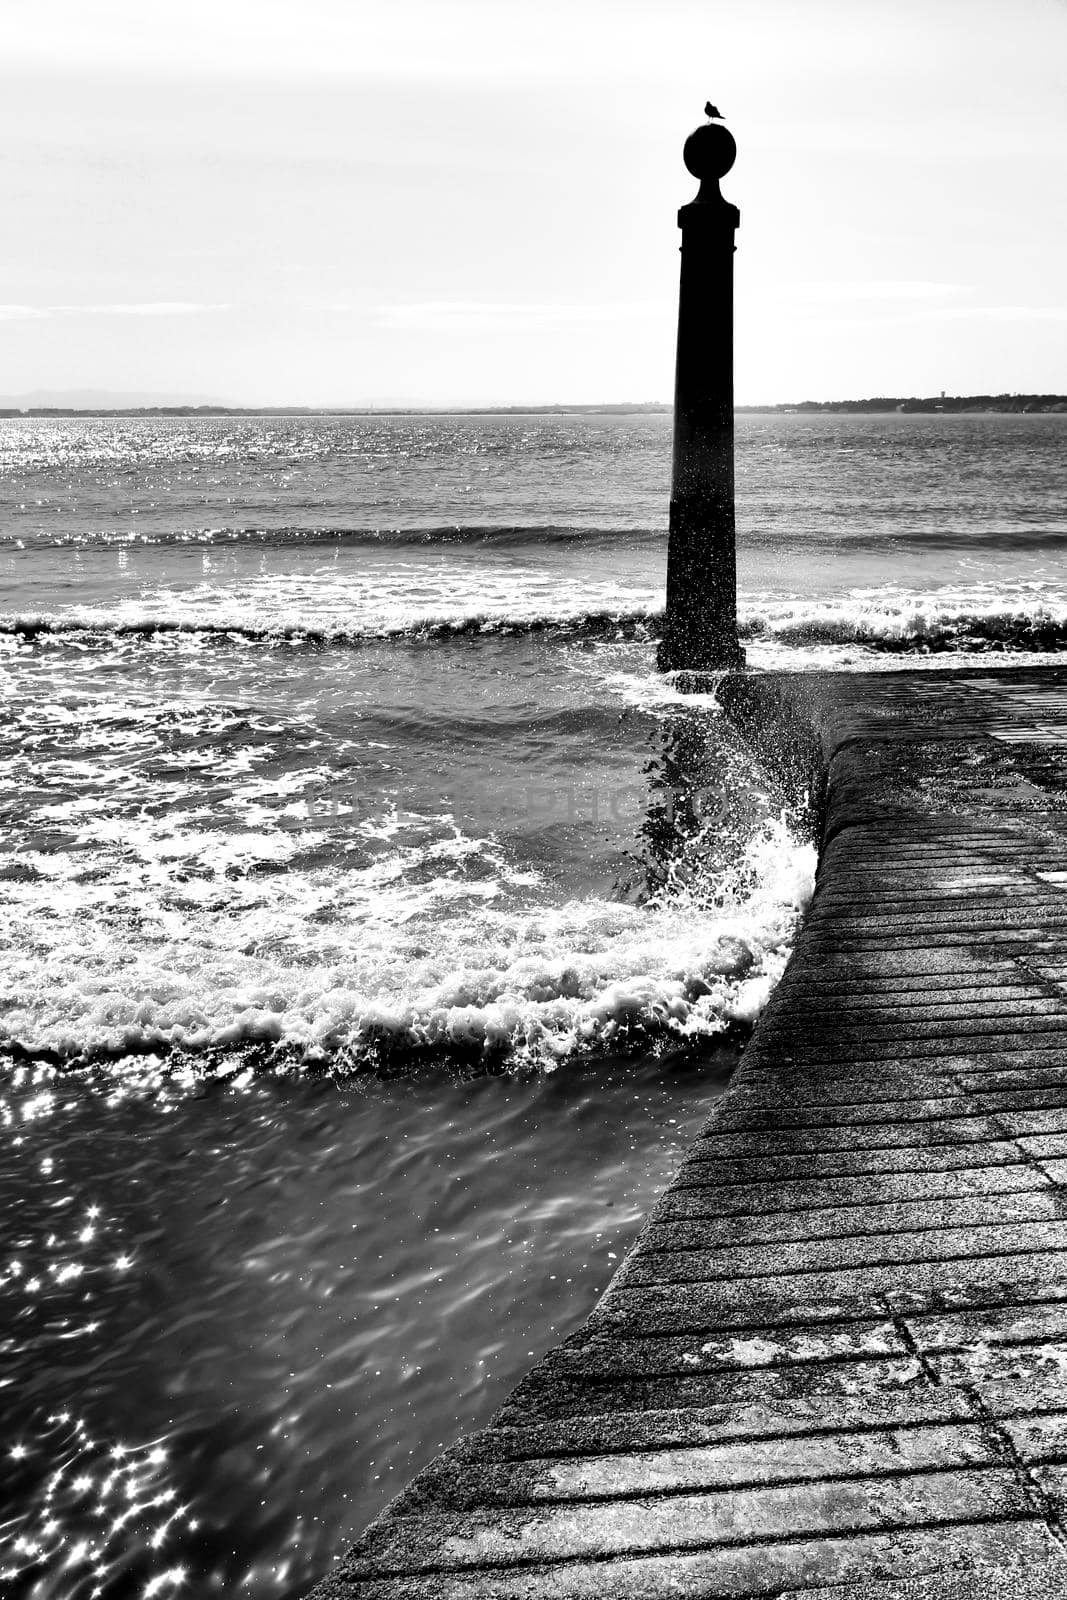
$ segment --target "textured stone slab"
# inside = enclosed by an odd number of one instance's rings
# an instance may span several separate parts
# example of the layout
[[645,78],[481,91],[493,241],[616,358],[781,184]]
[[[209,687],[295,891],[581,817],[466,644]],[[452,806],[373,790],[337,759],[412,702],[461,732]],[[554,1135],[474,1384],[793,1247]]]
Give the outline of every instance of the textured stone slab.
[[[1067,1107],[1048,1107],[1024,1111],[998,1108],[998,1123],[1014,1135],[1028,1135],[1061,1134],[1067,1131]],[[988,1108],[989,1103],[987,1099],[984,1103]]]
[[962,1203],[968,1196],[1002,1196],[1039,1191],[1045,1181],[1044,1174],[1021,1162],[1015,1164],[882,1174],[744,1184],[709,1183],[695,1187],[673,1184],[654,1211],[653,1221],[706,1216],[723,1220],[731,1216],[760,1216],[770,1211],[781,1220],[806,1211],[825,1212],[830,1216],[885,1206],[921,1203],[925,1213],[932,1203]]
[[[863,1129],[863,1138],[879,1127],[912,1123],[926,1124],[951,1118],[982,1116],[970,1096],[950,1093],[951,1085],[941,1084],[942,1093],[923,1097],[835,1100],[821,1108],[809,1092],[802,1091],[796,1101],[788,1092],[782,1095],[777,1106],[762,1103],[766,1096],[754,1090],[747,1094],[742,1090],[727,1109],[700,1132],[697,1138],[714,1138],[724,1133],[755,1133],[798,1130]],[[1026,1131],[1052,1131],[1047,1126]]]
[[[869,1027],[911,1029],[920,1024],[945,1027],[957,1022],[976,1025],[989,1021],[1002,1021],[1004,1017],[1067,1016],[1067,1000],[1051,998],[1047,995],[1029,995],[1013,987],[1006,986],[1000,994],[982,1000],[957,992],[952,999],[937,999],[914,996],[906,1007],[871,996],[845,1004],[824,1003],[805,1007],[806,1019],[818,1026],[840,1023],[850,1029]],[[975,990],[976,995],[990,992]]]
[[688,1336],[620,1337],[617,1333],[576,1335],[545,1357],[538,1370],[543,1373],[580,1374],[599,1378],[675,1374],[687,1376],[696,1372],[752,1370],[776,1365],[888,1356],[910,1360],[912,1353],[905,1337],[890,1318],[872,1318],[778,1329],[758,1329],[749,1334],[713,1335],[705,1338]]
[[1042,1412],[1059,1412],[1067,1409],[1067,1339],[1049,1339],[1035,1343],[1003,1346],[979,1345],[932,1355],[928,1358],[942,1382],[968,1387],[991,1414],[999,1418]]
[[723,1283],[630,1288],[620,1274],[592,1311],[587,1325],[600,1333],[602,1326],[641,1335],[690,1334],[707,1338],[712,1334],[759,1333],[770,1329],[873,1320],[887,1312],[900,1317],[1051,1303],[1067,1298],[1067,1266],[1062,1255],[1027,1256],[975,1263],[974,1259],[881,1270],[877,1278],[870,1272],[839,1275],[835,1294],[821,1298],[811,1291],[828,1275],[752,1280],[738,1287]]
[[[1067,1410],[1058,1412],[1052,1411],[1033,1416],[1012,1418],[1004,1422],[1003,1427],[1021,1461],[1029,1465],[1051,1461],[1062,1462],[1067,1459]],[[1062,1484],[1057,1497],[1062,1501]]]
[[807,1155],[841,1151],[927,1148],[931,1145],[957,1145],[995,1139],[1003,1132],[976,1107],[968,1115],[953,1117],[931,1116],[918,1124],[910,1123],[876,1122],[860,1130],[850,1127],[804,1125],[798,1128],[786,1127],[759,1130],[758,1139],[746,1133],[733,1134],[713,1126],[701,1133],[694,1148],[694,1158],[708,1160],[751,1155],[757,1143],[769,1155]]
[[995,1345],[1039,1344],[1052,1340],[1067,1341],[1067,1299],[1033,1303],[1017,1303],[1003,1306],[969,1309],[951,1313],[908,1315],[907,1329],[915,1344],[927,1354],[966,1347],[977,1348]]
[[1061,1103],[1067,1101],[1067,1065],[1053,1061],[1044,1067],[994,1069],[979,1073],[968,1071],[960,1074],[956,1081],[959,1089],[975,1098],[985,1109],[1008,1109],[1013,1104],[1007,1097],[1016,1093],[1046,1095]]
[[[998,1125],[1004,1132],[1034,1134],[1067,1131],[1067,1112],[1064,1108],[1063,1069],[1055,1068],[1043,1086],[1005,1091],[979,1084],[973,1093],[949,1093],[904,1099],[868,1099],[830,1102],[822,1111],[804,1091],[796,1101],[787,1093],[778,1107],[762,1104],[763,1095],[739,1096],[728,1112],[700,1131],[699,1138],[715,1137],[720,1133],[758,1133],[765,1130],[858,1129],[864,1138],[873,1136],[880,1127],[938,1122],[951,1118],[983,1118],[999,1112]],[[943,1083],[945,1091],[957,1086]]]
[[827,1030],[838,1048],[868,1039],[870,1030],[876,1030],[879,1045],[910,1041],[934,1041],[1007,1036],[1019,1037],[1060,1035],[1067,1043],[1067,1004],[1053,1002],[1039,1012],[1022,1013],[1002,1007],[993,1009],[992,1013],[966,1012],[946,1019],[926,1020],[913,1015],[901,1020],[887,1018],[873,1012],[869,1020],[809,1014],[800,1022],[777,1022],[768,1029],[767,1038],[780,1041],[787,1050],[794,1037],[809,1040]]
[[1003,1225],[1018,1222],[1061,1221],[1063,1214],[1051,1183],[1045,1190],[978,1196],[959,1196],[928,1200],[919,1214],[913,1198],[883,1205],[843,1206],[783,1212],[769,1209],[757,1214],[714,1219],[714,1200],[709,1201],[707,1217],[683,1220],[653,1215],[646,1243],[650,1249],[696,1250],[723,1247],[754,1249],[768,1244],[801,1243],[819,1240],[838,1240],[877,1233],[895,1237],[913,1228],[920,1217],[924,1228],[940,1235],[941,1230]]
[[[321,1590],[321,1600],[664,1600],[682,1595],[707,1600],[739,1600],[751,1596],[782,1597],[784,1584],[863,1584],[849,1593],[849,1600],[861,1600],[868,1582],[906,1578],[950,1570],[971,1574],[982,1569],[1025,1573],[1032,1583],[1034,1567],[1058,1560],[1059,1552],[1044,1527],[1023,1520],[899,1530],[887,1535],[865,1535],[765,1544],[715,1551],[675,1551],[658,1556],[543,1567],[473,1570],[461,1573],[434,1573],[423,1578],[371,1579],[356,1586],[341,1573],[330,1578]],[[936,1590],[915,1591],[915,1600],[941,1600]],[[1019,1600],[1045,1600],[1040,1590],[1020,1591]],[[1003,1588],[989,1600],[1012,1600],[1012,1590]]]
[[800,1062],[856,1065],[881,1060],[896,1063],[909,1061],[926,1062],[926,1070],[931,1070],[932,1062],[977,1053],[987,1056],[1021,1054],[1029,1052],[1056,1052],[1060,1059],[1067,1059],[1067,1026],[1057,1020],[1053,1026],[1043,1026],[1028,1030],[1021,1024],[1009,1030],[976,1028],[968,1031],[941,1032],[928,1036],[921,1031],[897,1037],[881,1037],[876,1029],[865,1039],[845,1039],[830,1032],[789,1033],[778,1041],[784,1051]]
[[[776,1398],[772,1403],[728,1401],[718,1406],[625,1414],[606,1414],[540,1423],[528,1419],[516,1426],[499,1423],[457,1442],[448,1453],[449,1460],[475,1468],[481,1464],[557,1457],[570,1459],[594,1455],[723,1445],[727,1443],[795,1437],[818,1438],[840,1433],[887,1432],[916,1427],[969,1426],[976,1421],[974,1403],[964,1392],[945,1386],[908,1386],[883,1393],[838,1393]],[[422,1473],[400,1504],[414,1494],[417,1502]]]
[[678,1182],[687,1186],[715,1183],[742,1185],[760,1182],[770,1185],[807,1178],[820,1179],[867,1175],[941,1173],[950,1170],[1025,1164],[1027,1157],[1020,1143],[996,1136],[957,1143],[922,1146],[840,1149],[784,1155],[761,1155],[754,1148],[748,1156],[690,1156],[679,1169]]
[[[475,1463],[450,1451],[422,1475],[420,1499],[432,1492],[433,1504],[458,1510],[480,1504],[535,1505],[548,1501],[590,1500],[718,1490],[855,1477],[900,1475],[913,1471],[1003,1465],[1002,1457],[985,1424],[971,1422],[950,1426],[927,1426],[754,1439],[716,1445],[597,1455],[528,1458],[518,1462]],[[397,1509],[406,1514],[409,1507],[402,1501]]]
[[884,914],[840,908],[832,910],[819,908],[812,912],[811,928],[824,933],[830,929],[857,933],[872,932],[881,938],[902,935],[915,938],[918,922],[928,937],[937,938],[946,934],[1008,928],[1015,934],[1020,924],[1040,926],[1045,929],[1067,927],[1067,909],[1061,896],[1025,896],[1015,905],[969,905],[963,901],[942,909],[933,907],[919,918],[913,913],[895,911],[891,908]]
[[[549,1503],[531,1508],[501,1508],[490,1521],[469,1513],[440,1511],[426,1531],[432,1539],[431,1569],[440,1573],[481,1564],[507,1568],[521,1562],[600,1559],[666,1549],[703,1548],[771,1539],[959,1522],[1025,1517],[1031,1509],[1021,1485],[1009,1469],[988,1468],[835,1481],[832,1495],[820,1495],[807,1484],[645,1497],[635,1501]],[[405,1518],[382,1521],[372,1563],[364,1566],[357,1554],[348,1567],[353,1578],[380,1572],[418,1571],[430,1555],[413,1549]]]
[[1067,1252],[1067,1222],[1058,1220],[1009,1225],[927,1229],[847,1236],[837,1239],[816,1239],[793,1243],[697,1250],[661,1248],[659,1231],[645,1237],[644,1247],[623,1280],[629,1285],[653,1282],[710,1281],[720,1278],[737,1279],[862,1269],[870,1266],[937,1261],[945,1262],[965,1257],[987,1258],[1042,1249]]
[[502,1422],[513,1426],[525,1419],[542,1422],[581,1416],[712,1407],[728,1403],[770,1405],[785,1399],[840,1395],[861,1397],[870,1392],[921,1385],[927,1381],[917,1361],[906,1353],[898,1357],[744,1369],[641,1376],[566,1374],[561,1367],[537,1367],[515,1390],[498,1413]]
[[939,982],[952,989],[975,988],[980,989],[996,985],[1019,986],[1021,979],[1019,968],[1008,958],[994,955],[985,960],[964,948],[947,950],[916,948],[882,952],[876,961],[847,946],[828,948],[817,972],[811,967],[788,969],[783,979],[787,994],[795,989],[799,994],[822,996],[828,991],[856,995],[855,978],[862,975],[874,994],[892,993],[904,996],[917,991],[926,992]]
[[1042,1162],[1051,1159],[1061,1159],[1067,1157],[1067,1134],[1050,1134],[1037,1136],[1017,1135],[1017,1142],[1020,1149],[1028,1156]]
[[[922,1012],[969,1006],[973,1002],[980,1006],[999,1006],[1049,998],[1045,981],[1051,973],[1060,970],[1046,966],[1039,975],[1042,982],[1028,982],[1006,972],[1000,982],[993,983],[986,974],[984,982],[965,982],[961,977],[944,974],[887,979],[853,972],[849,980],[831,979],[817,986],[783,983],[776,992],[780,1005],[816,1003],[819,1013],[829,1010],[847,1017],[877,1009],[888,1015],[906,1016]],[[862,978],[863,990],[858,989],[857,978]]]
[[620,1275],[612,1294],[631,1316],[655,1317],[657,1328],[683,1308],[703,1325],[705,1320],[747,1314],[752,1320],[787,1302],[801,1307],[809,1294],[813,1302],[835,1301],[849,1306],[858,1315],[874,1312],[883,1296],[909,1292],[930,1293],[954,1278],[978,1289],[1039,1279],[1058,1284],[1067,1276],[1067,1253],[1036,1250],[904,1261],[735,1280],[659,1279],[651,1286]]
[[[874,1582],[864,1580],[856,1584],[789,1591],[778,1596],[778,1600],[1061,1600],[1067,1580],[1067,1560],[1058,1541],[1046,1534],[1044,1547],[1035,1549],[1020,1542],[1016,1559],[1005,1565],[1006,1551],[1002,1555],[994,1571],[985,1566],[970,1569],[958,1576],[945,1570],[917,1577]],[[1027,1532],[1036,1537],[1036,1529]]]

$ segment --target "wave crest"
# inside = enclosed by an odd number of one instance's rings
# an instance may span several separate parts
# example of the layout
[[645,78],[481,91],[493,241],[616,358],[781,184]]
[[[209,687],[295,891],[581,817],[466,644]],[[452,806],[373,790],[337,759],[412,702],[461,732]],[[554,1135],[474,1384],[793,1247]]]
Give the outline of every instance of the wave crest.
[[744,617],[739,631],[744,639],[786,648],[819,645],[855,646],[881,653],[978,653],[1002,650],[1049,652],[1067,648],[1067,598],[1034,584],[1027,591],[1005,594],[1001,590],[918,593],[890,590],[862,592],[843,600],[767,601]]
[[798,920],[813,890],[814,847],[796,842],[783,823],[768,823],[752,838],[733,872],[711,884],[672,891],[642,905],[595,900],[471,912],[453,928],[440,924],[430,949],[390,932],[377,961],[365,945],[298,968],[265,955],[240,963],[212,960],[195,938],[157,964],[139,959],[137,950],[117,951],[107,974],[56,964],[46,985],[15,996],[0,1025],[0,1037],[9,1055],[71,1066],[164,1054],[203,1062],[235,1050],[260,1047],[274,1064],[337,1071],[442,1058],[550,1067],[576,1055],[699,1044],[733,1027],[747,1030],[759,1014],[788,958]]
[[[267,548],[330,546],[403,548],[429,546],[514,546],[613,543],[644,543],[666,539],[666,526],[629,526],[574,523],[453,523],[408,527],[395,526],[293,525],[206,526],[177,529],[103,529],[65,533],[33,532],[22,535],[21,544],[38,548],[179,548],[185,546],[228,546],[253,544]],[[0,538],[0,548],[15,541]]]
[[391,640],[458,639],[488,635],[506,636],[548,633],[594,639],[607,634],[639,639],[657,636],[663,616],[652,608],[576,610],[573,614],[536,616],[484,613],[455,617],[429,615],[419,620],[350,625],[338,622],[319,626],[297,618],[261,624],[226,619],[150,616],[113,620],[102,617],[33,615],[0,618],[0,634],[27,640],[86,636],[119,639],[173,635],[259,643],[358,644]]
[[[739,636],[758,650],[769,647],[784,656],[811,647],[848,647],[876,654],[920,655],[1009,651],[1048,653],[1067,649],[1067,597],[1038,583],[1009,594],[1000,589],[920,593],[877,589],[825,600],[787,599],[769,595],[741,597]],[[562,637],[638,642],[657,638],[662,628],[661,605],[622,603],[583,608],[567,593],[556,609],[533,610],[527,600],[514,608],[472,609],[456,614],[434,612],[390,618],[385,609],[377,620],[312,621],[307,601],[270,607],[272,620],[260,623],[237,611],[200,615],[192,605],[179,615],[145,606],[126,616],[84,608],[65,613],[0,616],[0,635],[29,641],[70,636],[123,639],[172,635],[210,640],[345,645],[387,640],[435,640],[546,634]]]

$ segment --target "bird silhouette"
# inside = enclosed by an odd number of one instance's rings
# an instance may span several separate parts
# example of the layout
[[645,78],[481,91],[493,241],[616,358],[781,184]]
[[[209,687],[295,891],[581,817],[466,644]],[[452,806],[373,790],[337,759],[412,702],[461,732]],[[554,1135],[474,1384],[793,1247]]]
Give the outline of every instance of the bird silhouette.
[[708,117],[721,120],[721,114],[709,99],[704,108],[705,113]]

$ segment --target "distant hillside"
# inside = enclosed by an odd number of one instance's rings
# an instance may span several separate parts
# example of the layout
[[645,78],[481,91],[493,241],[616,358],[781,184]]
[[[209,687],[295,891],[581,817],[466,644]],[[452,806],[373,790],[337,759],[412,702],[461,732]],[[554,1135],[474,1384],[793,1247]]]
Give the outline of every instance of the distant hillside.
[[1067,411],[1067,396],[1052,394],[1039,395],[1016,394],[950,396],[943,394],[935,397],[875,397],[857,400],[825,401],[803,401],[795,403],[758,406],[738,406],[737,411],[745,413],[865,413],[910,412],[928,413],[971,412],[1039,413]]

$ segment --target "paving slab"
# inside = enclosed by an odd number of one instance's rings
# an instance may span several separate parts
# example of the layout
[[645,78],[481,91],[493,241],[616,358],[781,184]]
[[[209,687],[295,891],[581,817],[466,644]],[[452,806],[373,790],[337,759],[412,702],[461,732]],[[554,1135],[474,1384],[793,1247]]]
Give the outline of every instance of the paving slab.
[[[762,1183],[769,1184],[796,1179],[903,1173],[941,1172],[952,1169],[1025,1163],[1028,1159],[1020,1144],[1009,1139],[992,1135],[959,1143],[934,1143],[924,1146],[839,1149],[791,1154],[712,1156],[709,1149],[687,1157],[680,1168],[676,1182],[683,1185],[705,1185],[713,1181],[729,1184]],[[758,1143],[762,1135],[752,1135],[753,1147]]]
[[419,1558],[411,1552],[407,1517],[382,1518],[375,1550],[365,1564],[355,1557],[348,1565],[353,1578],[384,1571],[415,1571],[421,1558],[437,1573],[489,1564],[500,1567],[547,1561],[586,1560],[643,1554],[665,1546],[679,1549],[751,1544],[758,1537],[782,1539],[887,1528],[902,1529],[996,1517],[1012,1521],[1032,1511],[1025,1490],[1012,1469],[997,1465],[833,1480],[832,1494],[821,1494],[811,1483],[765,1484],[695,1493],[671,1492],[592,1502],[577,1499],[501,1508],[489,1519],[467,1510],[424,1510],[419,1514],[435,1541]]
[[997,1165],[929,1172],[906,1172],[825,1179],[809,1178],[771,1183],[672,1185],[655,1208],[649,1222],[703,1215],[717,1221],[733,1216],[775,1215],[786,1229],[794,1219],[802,1226],[804,1213],[811,1210],[837,1215],[866,1208],[921,1202],[926,1213],[932,1204],[962,1202],[972,1196],[1003,1196],[1044,1190],[1050,1179],[1021,1162],[1014,1165]]
[[[709,1246],[751,1250],[763,1245],[802,1244],[820,1240],[849,1240],[881,1234],[894,1238],[915,1227],[917,1211],[914,1201],[782,1211],[775,1209],[717,1219],[712,1198],[704,1214],[681,1219],[656,1213],[650,1220],[649,1248],[688,1251]],[[922,1229],[938,1236],[944,1231],[1027,1222],[1059,1221],[1063,1216],[1051,1184],[1044,1189],[976,1196],[955,1194],[926,1202],[921,1211]]]
[[824,796],[816,893],[788,966],[718,1111],[697,1137],[590,1319],[532,1369],[485,1428],[452,1446],[414,1480],[313,1591],[318,1600],[557,1600],[698,1596],[714,1600],[1061,1600],[1067,1593],[1067,666],[865,674],[737,674],[714,685],[722,706],[761,758],[796,789],[816,781]]
[[[748,1596],[782,1597],[784,1585],[825,1580],[850,1586],[836,1592],[858,1599],[866,1593],[866,1580],[899,1580],[944,1572],[976,1574],[1007,1572],[1033,1584],[1035,1570],[1058,1566],[1062,1555],[1044,1527],[1033,1519],[938,1526],[925,1529],[896,1529],[890,1534],[805,1539],[696,1552],[681,1550],[651,1557],[496,1568],[360,1579],[348,1577],[344,1568],[316,1591],[321,1600],[482,1600],[644,1600],[663,1600],[681,1595],[733,1600]],[[940,1600],[937,1589],[914,1590],[922,1600]],[[1033,1588],[1018,1593],[1026,1600],[1049,1593]],[[1011,1591],[1000,1590],[995,1600],[1010,1600]]]
[[1065,1582],[1058,1551],[1054,1547],[1047,1562],[1040,1561],[1036,1569],[1028,1565],[1020,1552],[1020,1564],[1007,1567],[1000,1564],[992,1571],[983,1565],[968,1569],[960,1576],[943,1571],[915,1578],[882,1582],[853,1584],[820,1589],[790,1590],[779,1595],[778,1600],[852,1600],[1061,1600]]

